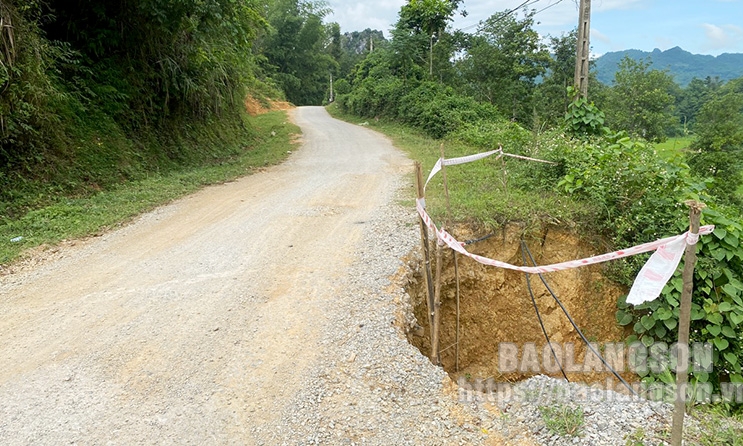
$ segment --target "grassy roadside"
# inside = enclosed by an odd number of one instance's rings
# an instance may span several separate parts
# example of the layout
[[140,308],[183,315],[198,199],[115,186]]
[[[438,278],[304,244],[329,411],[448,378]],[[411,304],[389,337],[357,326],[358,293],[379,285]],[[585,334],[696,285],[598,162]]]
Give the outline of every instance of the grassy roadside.
[[[555,167],[509,158],[499,160],[492,157],[480,161],[447,169],[447,175],[451,207],[451,220],[462,222],[471,222],[491,228],[497,228],[508,222],[518,221],[530,226],[553,224],[570,227],[583,222],[590,222],[595,214],[591,207],[568,197],[530,188],[528,182],[544,181],[555,174]],[[439,157],[442,141],[433,139],[410,127],[383,120],[366,121],[353,115],[345,114],[334,104],[326,108],[333,117],[355,124],[362,124],[388,136],[396,146],[405,152],[410,158],[421,162],[425,178]],[[440,173],[429,184],[426,195],[429,212],[440,222],[447,217],[442,177]],[[443,141],[446,157],[451,158],[478,153],[489,150],[450,139]],[[507,147],[504,143],[504,150],[508,151]]]
[[62,240],[83,237],[96,234],[130,220],[135,216],[209,185],[226,182],[248,174],[262,167],[279,163],[288,156],[287,152],[292,146],[292,139],[301,131],[287,120],[286,112],[275,111],[250,118],[248,122],[254,134],[251,145],[236,156],[213,163],[180,169],[165,173],[151,173],[146,178],[121,184],[85,197],[60,197],[52,203],[31,211],[19,218],[0,220],[0,265],[9,263],[20,256],[25,250],[46,244],[54,244]]

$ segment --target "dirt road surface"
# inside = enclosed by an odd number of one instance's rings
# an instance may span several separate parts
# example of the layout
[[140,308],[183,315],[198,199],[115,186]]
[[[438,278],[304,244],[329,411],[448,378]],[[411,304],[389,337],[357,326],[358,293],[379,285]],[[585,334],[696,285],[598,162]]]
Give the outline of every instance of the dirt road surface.
[[211,187],[146,215],[130,226],[63,250],[59,257],[27,271],[0,277],[0,444],[151,444],[155,443],[206,444],[224,443],[251,444],[264,441],[251,433],[274,425],[298,391],[303,376],[319,361],[317,343],[329,323],[327,318],[359,244],[366,221],[388,196],[389,184],[410,168],[410,162],[379,134],[331,119],[323,108],[313,107],[292,110],[293,118],[304,132],[303,145],[282,165],[228,184]]

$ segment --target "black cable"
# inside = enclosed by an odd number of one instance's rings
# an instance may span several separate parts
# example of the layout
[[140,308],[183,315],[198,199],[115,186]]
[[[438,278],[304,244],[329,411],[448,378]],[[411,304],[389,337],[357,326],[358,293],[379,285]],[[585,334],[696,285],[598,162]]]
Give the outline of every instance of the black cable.
[[464,245],[468,245],[479,242],[484,241],[494,236],[495,234],[496,233],[492,233],[490,234],[489,234],[480,238],[475,239],[471,239],[464,242]]
[[[554,349],[552,345],[548,334],[545,327],[536,303],[535,297],[531,286],[529,273],[525,273],[527,284],[527,286],[534,309],[540,326],[549,346],[553,356],[558,365],[563,376],[567,382],[570,382]],[[526,259],[525,250],[524,252],[525,244],[523,240],[521,242],[522,247],[521,252],[524,266],[527,266]]]
[[[587,346],[601,361],[612,373],[617,378],[618,378],[633,395],[639,396],[635,390],[609,365],[603,357],[590,343],[582,332],[569,314],[564,306],[550,287],[541,273],[537,274],[548,291],[560,307],[576,331]],[[534,266],[538,266],[537,265],[528,247],[524,242],[522,246],[525,250]]]
[[540,10],[535,12],[534,15],[536,15],[550,8],[559,4],[565,0],[558,0],[558,1],[547,6]]
[[[504,19],[509,15],[523,7],[533,4],[537,3],[542,0],[527,0],[518,6],[510,10],[504,12],[492,22],[494,24],[499,22]],[[476,24],[471,25],[460,29],[462,31],[480,26],[484,22],[481,21]]]

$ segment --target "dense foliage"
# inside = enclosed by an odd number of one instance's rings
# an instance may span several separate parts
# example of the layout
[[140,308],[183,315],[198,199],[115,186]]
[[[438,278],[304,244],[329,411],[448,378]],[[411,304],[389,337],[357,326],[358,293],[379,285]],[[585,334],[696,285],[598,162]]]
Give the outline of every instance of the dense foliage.
[[268,20],[271,26],[270,31],[259,40],[258,49],[261,54],[261,66],[265,75],[273,79],[282,90],[290,102],[301,105],[319,105],[328,98],[330,76],[338,73],[341,56],[341,42],[340,29],[337,24],[326,26],[322,20],[329,11],[324,3],[320,2],[315,3],[296,0],[277,0],[269,5]]

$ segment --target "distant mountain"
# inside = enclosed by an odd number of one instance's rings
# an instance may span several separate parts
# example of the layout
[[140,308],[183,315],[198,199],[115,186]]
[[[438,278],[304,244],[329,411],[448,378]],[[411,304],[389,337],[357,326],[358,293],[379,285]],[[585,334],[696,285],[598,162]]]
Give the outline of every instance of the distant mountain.
[[695,77],[702,79],[708,77],[718,77],[722,80],[728,80],[743,77],[743,54],[733,53],[727,53],[716,56],[693,54],[677,47],[664,51],[657,49],[651,52],[647,52],[634,49],[607,53],[596,59],[594,69],[597,74],[598,80],[606,84],[611,85],[620,60],[627,56],[635,60],[645,60],[649,59],[652,63],[651,68],[660,70],[667,69],[678,84],[684,87]]

